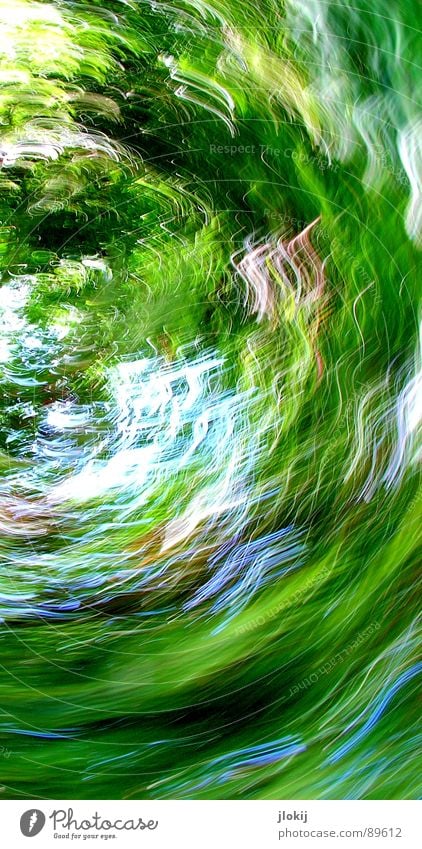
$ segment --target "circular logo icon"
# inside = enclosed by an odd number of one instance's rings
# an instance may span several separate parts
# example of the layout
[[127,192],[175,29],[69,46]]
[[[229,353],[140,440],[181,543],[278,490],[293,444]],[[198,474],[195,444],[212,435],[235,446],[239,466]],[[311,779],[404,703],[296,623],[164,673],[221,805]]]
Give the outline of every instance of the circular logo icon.
[[22,834],[28,837],[33,837],[40,833],[44,826],[46,819],[44,813],[37,809],[29,809],[21,816],[20,823],[20,827]]

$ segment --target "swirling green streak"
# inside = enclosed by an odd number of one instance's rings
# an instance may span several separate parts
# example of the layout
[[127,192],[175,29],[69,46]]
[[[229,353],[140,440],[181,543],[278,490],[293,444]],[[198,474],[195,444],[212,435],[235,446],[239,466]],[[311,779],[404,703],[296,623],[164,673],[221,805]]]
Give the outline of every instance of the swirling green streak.
[[[414,798],[420,791],[416,744],[417,574],[421,503],[417,477],[420,350],[418,337],[420,216],[417,185],[420,180],[418,34],[415,3],[368,4],[326,3],[186,3],[136,3],[16,3],[16,20],[3,26],[0,113],[2,125],[1,260],[4,288],[26,275],[29,298],[19,314],[45,338],[45,352],[23,361],[18,329],[2,328],[8,347],[1,379],[3,505],[1,511],[2,676],[1,765],[5,796],[72,798]],[[34,466],[29,447],[47,406],[64,392],[86,405],[113,405],[119,364],[148,357],[158,377],[175,367],[191,369],[209,355],[224,363],[209,373],[201,404],[210,403],[222,432],[191,455],[187,464],[153,479],[144,502],[134,509],[135,488],[43,501],[60,476],[56,466]],[[212,556],[238,532],[237,545],[263,540],[260,556],[271,556],[271,535],[283,527],[295,552],[287,563],[273,555],[271,581],[247,588],[232,606],[218,593],[189,605],[210,578]],[[324,266],[326,279],[322,300],[297,296],[270,255],[280,237],[289,241],[319,216],[310,239]],[[275,300],[274,314],[259,318],[239,269],[250,233],[254,247],[268,244],[266,264]],[[163,543],[182,516],[193,516],[205,493],[213,493],[210,511],[169,552]],[[11,509],[11,496],[42,504],[27,535],[11,533],[24,519]],[[218,497],[232,457],[232,505],[221,512]],[[66,327],[67,335],[52,343],[51,327]],[[242,146],[254,152],[218,152],[219,146]],[[167,422],[162,419],[154,444],[165,438]],[[182,433],[192,434],[196,407]],[[233,437],[224,431],[225,415],[234,425]],[[169,443],[164,441],[159,461],[166,462]],[[69,598],[81,606],[65,613]],[[179,436],[171,450],[182,453]],[[152,569],[149,585],[139,582]]]

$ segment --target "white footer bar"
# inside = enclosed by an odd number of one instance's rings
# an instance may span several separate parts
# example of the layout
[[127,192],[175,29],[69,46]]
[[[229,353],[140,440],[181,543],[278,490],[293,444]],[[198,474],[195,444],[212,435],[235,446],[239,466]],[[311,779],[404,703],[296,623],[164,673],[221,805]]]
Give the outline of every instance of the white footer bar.
[[168,801],[132,800],[128,801],[92,800],[86,801],[2,800],[0,804],[1,846],[40,849],[59,846],[112,847],[116,849],[133,846],[149,849],[232,849],[282,849],[287,846],[293,849],[346,849],[351,846],[362,847],[395,847],[399,849],[416,849],[420,844],[418,822],[420,818],[419,802],[409,801],[297,801],[293,800],[257,801]]

